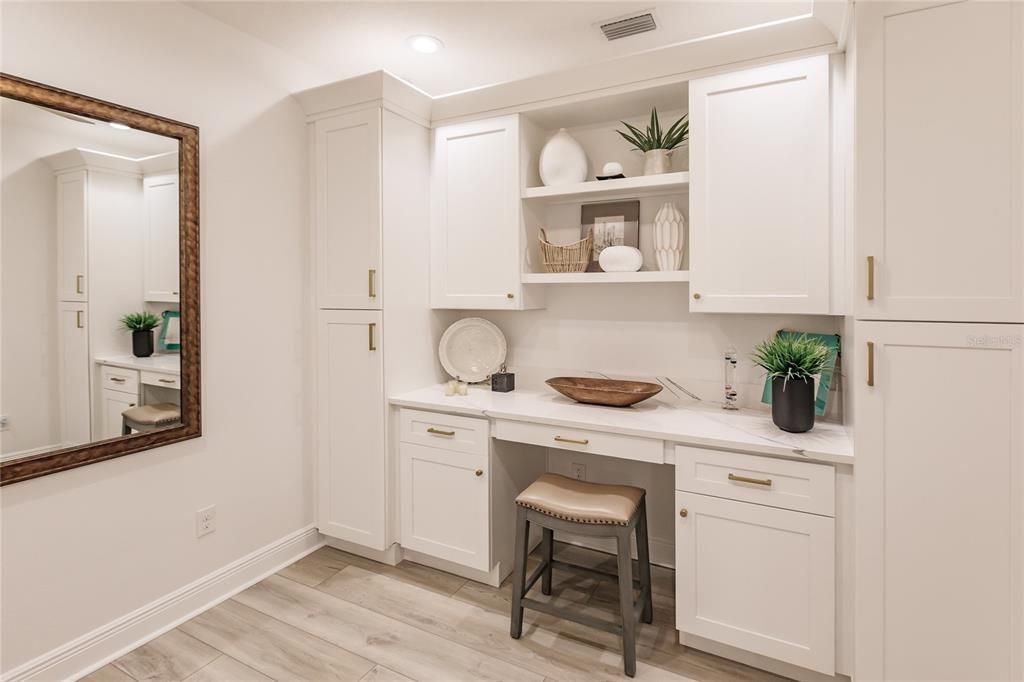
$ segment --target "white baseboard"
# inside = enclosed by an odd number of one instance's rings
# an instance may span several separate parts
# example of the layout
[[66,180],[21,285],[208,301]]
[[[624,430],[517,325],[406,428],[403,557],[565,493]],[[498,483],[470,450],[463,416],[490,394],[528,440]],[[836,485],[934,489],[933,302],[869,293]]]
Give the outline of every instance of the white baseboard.
[[392,566],[396,565],[402,560],[401,553],[401,549],[397,543],[393,543],[386,550],[378,550],[370,548],[347,541],[327,536],[322,536],[324,543],[328,546],[378,562]]
[[61,680],[78,679],[252,585],[325,544],[312,524],[271,543],[183,587],[3,674],[2,682],[16,682],[33,679]]
[[681,645],[696,649],[748,665],[752,667],[801,682],[850,682],[851,678],[838,672],[833,676],[810,670],[754,653],[716,642],[694,635],[679,632],[679,641]]

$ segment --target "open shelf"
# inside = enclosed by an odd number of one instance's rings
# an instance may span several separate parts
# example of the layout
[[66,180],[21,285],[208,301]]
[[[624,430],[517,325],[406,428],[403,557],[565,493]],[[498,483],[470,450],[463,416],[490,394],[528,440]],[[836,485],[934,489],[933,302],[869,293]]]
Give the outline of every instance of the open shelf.
[[522,273],[522,284],[570,284],[593,283],[648,283],[689,282],[689,271],[680,270],[677,271],[604,272],[560,273]]
[[550,202],[569,202],[583,200],[592,200],[599,201],[671,193],[685,190],[689,183],[689,173],[680,171],[655,175],[640,176],[601,181],[591,181],[567,185],[547,187],[532,187],[524,189],[522,198],[528,200],[542,200]]

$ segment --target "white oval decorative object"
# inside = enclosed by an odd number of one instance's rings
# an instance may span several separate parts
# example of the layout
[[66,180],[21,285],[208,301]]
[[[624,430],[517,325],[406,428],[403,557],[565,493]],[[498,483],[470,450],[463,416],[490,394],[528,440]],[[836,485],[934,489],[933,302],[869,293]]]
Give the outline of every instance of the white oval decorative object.
[[557,186],[583,182],[586,178],[588,164],[586,154],[581,145],[563,128],[558,131],[544,146],[540,155],[539,170],[542,181],[547,186]]
[[644,153],[645,158],[644,165],[644,175],[651,175],[671,172],[671,158],[672,150],[660,149],[653,149]]
[[439,342],[439,359],[446,372],[451,376],[461,381],[473,383],[485,380],[505,363],[507,352],[507,342],[501,330],[490,321],[480,318],[465,318],[454,323],[446,329]]
[[623,168],[621,163],[612,161],[604,164],[602,171],[602,176],[613,176],[623,174]]
[[686,217],[671,203],[665,203],[656,215],[653,224],[653,237],[655,257],[658,269],[662,271],[672,271],[681,269],[686,239]]
[[640,250],[632,246],[610,246],[602,250],[599,259],[599,266],[606,272],[634,272],[639,271],[643,263],[643,257]]

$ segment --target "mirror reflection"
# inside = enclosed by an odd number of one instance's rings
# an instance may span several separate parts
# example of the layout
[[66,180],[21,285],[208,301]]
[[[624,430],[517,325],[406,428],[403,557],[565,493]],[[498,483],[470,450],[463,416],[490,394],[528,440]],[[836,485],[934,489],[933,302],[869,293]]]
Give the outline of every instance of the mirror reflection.
[[179,304],[179,193],[178,140],[83,116],[4,98],[0,102],[0,169],[2,173],[2,204],[0,208],[0,372],[0,459],[6,461],[67,447],[180,425],[181,394]]

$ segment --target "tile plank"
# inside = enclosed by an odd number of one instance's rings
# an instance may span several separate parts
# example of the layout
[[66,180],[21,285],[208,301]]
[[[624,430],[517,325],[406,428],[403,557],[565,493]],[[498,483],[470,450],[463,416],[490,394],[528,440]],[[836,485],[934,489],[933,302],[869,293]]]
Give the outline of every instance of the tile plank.
[[359,681],[362,682],[413,682],[411,679],[385,667],[377,665]]
[[356,566],[365,570],[380,574],[448,596],[453,594],[468,581],[464,578],[429,567],[409,561],[404,561],[395,566],[388,565],[349,553],[338,550],[343,559],[350,565]]
[[347,566],[348,562],[342,552],[330,547],[322,547],[287,567],[278,571],[278,574],[295,581],[310,586],[317,585]]
[[185,682],[273,682],[272,678],[266,676],[225,654],[219,657],[187,678]]
[[132,677],[115,666],[111,663],[104,666],[89,674],[79,679],[79,682],[135,682]]
[[177,627],[171,630],[116,660],[113,665],[139,682],[147,680],[182,680],[217,658],[221,654],[216,649],[192,637]]

